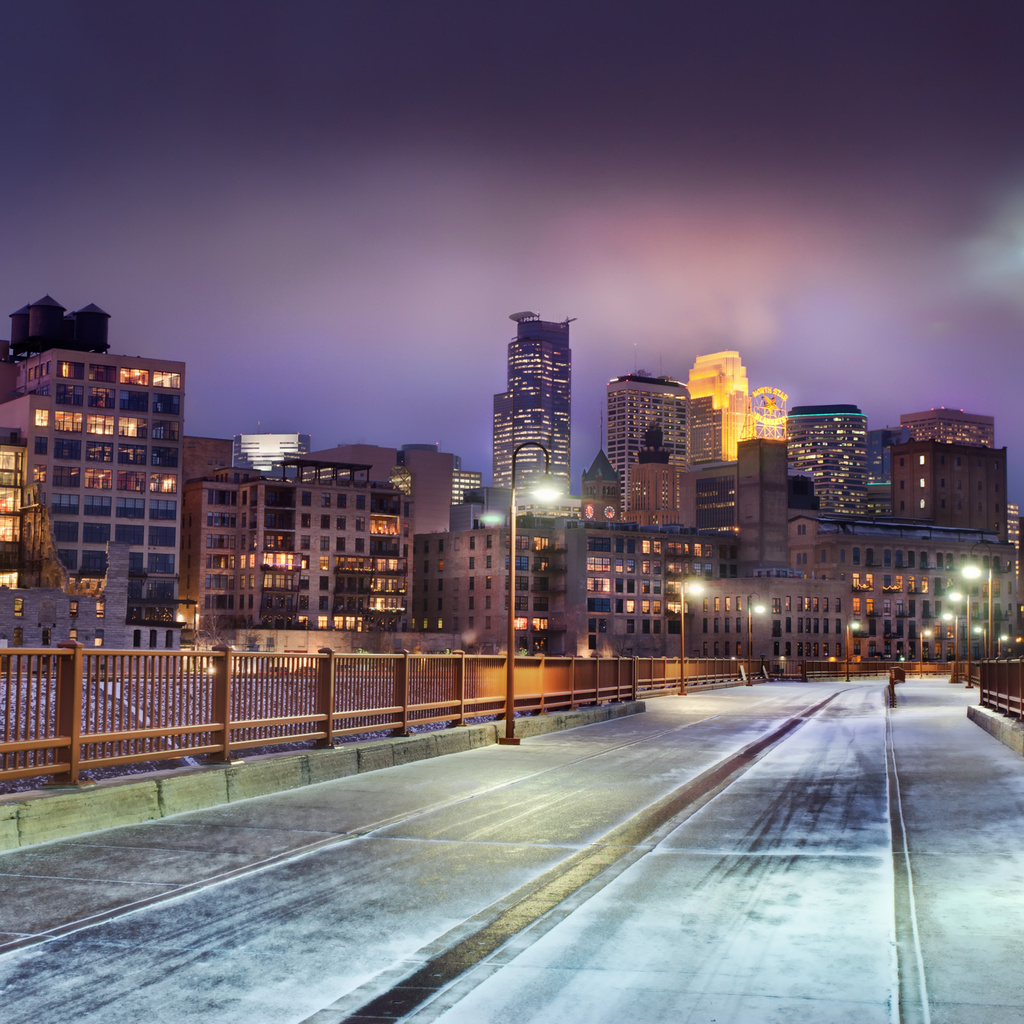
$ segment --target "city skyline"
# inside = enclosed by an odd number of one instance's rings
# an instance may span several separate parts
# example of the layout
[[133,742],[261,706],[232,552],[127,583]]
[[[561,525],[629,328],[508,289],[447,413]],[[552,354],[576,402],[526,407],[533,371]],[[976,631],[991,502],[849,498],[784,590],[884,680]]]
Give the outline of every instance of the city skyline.
[[436,441],[485,475],[490,464],[492,396],[503,388],[510,311],[535,308],[552,320],[573,316],[573,489],[598,450],[607,381],[640,370],[684,379],[697,354],[739,350],[752,385],[781,387],[794,405],[857,404],[873,429],[898,425],[900,414],[944,406],[996,417],[996,445],[1008,447],[1012,500],[1024,498],[1024,459],[1016,449],[1024,418],[1012,386],[1024,367],[1024,143],[1016,126],[1022,91],[1016,44],[1024,13],[1008,5],[936,5],[925,14],[868,3],[843,11],[794,2],[688,11],[653,3],[633,5],[626,19],[615,5],[525,4],[501,13],[472,5],[246,5],[244,19],[231,6],[80,4],[46,1],[0,16],[10,40],[8,86],[0,100],[10,141],[1,172],[6,313],[49,292],[73,309],[94,300],[111,313],[111,344],[118,353],[174,357],[190,365],[189,432],[224,437],[255,430],[311,433],[316,447]]

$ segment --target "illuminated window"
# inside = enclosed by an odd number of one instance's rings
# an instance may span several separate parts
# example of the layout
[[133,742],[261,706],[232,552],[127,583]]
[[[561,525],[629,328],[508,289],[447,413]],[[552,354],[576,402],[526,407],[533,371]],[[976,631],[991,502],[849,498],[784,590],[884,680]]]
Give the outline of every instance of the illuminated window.
[[99,489],[111,489],[112,485],[112,470],[87,467],[85,471],[85,477],[84,484],[86,488]]
[[54,422],[54,429],[58,431],[67,432],[81,432],[83,423],[83,413],[77,412],[55,411]]
[[113,435],[114,431],[114,417],[109,415],[95,414],[88,414],[86,422],[86,433],[105,435]]
[[177,489],[177,476],[173,474],[151,474],[149,482],[149,491],[152,493],[176,493]]
[[[179,373],[159,370],[153,371],[153,387],[176,388],[181,388],[181,378]],[[137,383],[145,383],[141,381]]]
[[122,367],[120,370],[120,383],[125,384],[144,386],[149,386],[149,371],[145,369],[141,369],[129,367]]
[[72,379],[83,379],[85,367],[83,363],[64,361],[57,360],[57,376]]
[[94,387],[90,387],[88,394],[88,405],[94,408],[115,409],[115,390],[111,388]]
[[15,617],[23,617],[24,613],[24,599],[19,597],[14,599],[14,613]]
[[131,437],[146,438],[148,420],[144,417],[137,417],[121,416],[118,422],[118,435],[124,437]]
[[48,427],[48,409],[36,409],[34,415],[34,425],[38,427]]

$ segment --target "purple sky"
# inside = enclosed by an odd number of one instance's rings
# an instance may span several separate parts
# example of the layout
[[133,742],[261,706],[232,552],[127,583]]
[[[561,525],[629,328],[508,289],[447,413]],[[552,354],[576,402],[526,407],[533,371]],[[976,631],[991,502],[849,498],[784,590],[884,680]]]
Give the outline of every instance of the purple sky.
[[786,389],[792,404],[857,403],[873,428],[898,423],[899,413],[946,405],[996,416],[996,442],[1009,448],[1011,498],[1024,502],[1024,406],[1019,395],[1024,361],[1024,7],[1019,3],[764,2],[666,3],[337,0],[243,3],[34,0],[0,12],[5,57],[0,109],[8,140],[0,166],[0,279],[8,313],[48,292],[71,309],[94,301],[111,313],[111,347],[120,352],[175,356],[188,362],[187,431],[216,437],[257,430],[310,432],[315,445],[436,441],[490,478],[491,395],[504,389],[510,312],[532,308],[551,320],[573,315],[574,482],[596,453],[606,380],[638,368],[685,377],[696,354],[737,347],[754,386]]

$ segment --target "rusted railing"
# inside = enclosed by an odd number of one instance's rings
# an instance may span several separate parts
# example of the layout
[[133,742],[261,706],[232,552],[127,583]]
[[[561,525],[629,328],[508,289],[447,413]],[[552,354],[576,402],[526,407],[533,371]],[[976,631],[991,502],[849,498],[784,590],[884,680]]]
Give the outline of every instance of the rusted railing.
[[1024,660],[992,660],[988,661],[973,662],[972,680],[980,687],[980,704],[1018,719],[1024,719]]
[[[407,735],[412,728],[434,725],[456,726],[477,718],[504,715],[506,692],[505,656],[443,655],[340,655],[325,649],[317,654],[265,654],[230,651],[145,653],[91,650],[73,642],[52,649],[20,649],[0,655],[0,781],[35,777],[76,784],[85,770],[188,757],[227,762],[244,749],[302,743],[329,747],[337,738],[380,733]],[[538,713],[636,698],[637,684],[657,678],[661,659],[532,657],[516,659],[516,713]]]

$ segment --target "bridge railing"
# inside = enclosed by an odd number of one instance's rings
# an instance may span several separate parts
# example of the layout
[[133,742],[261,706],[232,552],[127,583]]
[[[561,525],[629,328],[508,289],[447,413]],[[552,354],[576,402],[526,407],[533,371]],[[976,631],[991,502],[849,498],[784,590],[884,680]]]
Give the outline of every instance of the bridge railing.
[[[219,648],[205,652],[154,652],[93,650],[71,642],[44,649],[12,649],[0,655],[0,781],[33,778],[76,784],[85,770],[188,757],[227,762],[244,750],[297,744],[329,747],[338,738],[378,734],[405,735],[417,727],[462,724],[473,719],[504,716],[507,684],[505,656],[387,654],[265,654]],[[638,686],[658,677],[660,659],[525,657],[516,659],[515,712],[530,714],[636,698]]]
[[1024,719],[1024,661],[1018,660],[973,661],[972,680],[980,689],[980,704],[1018,719]]

